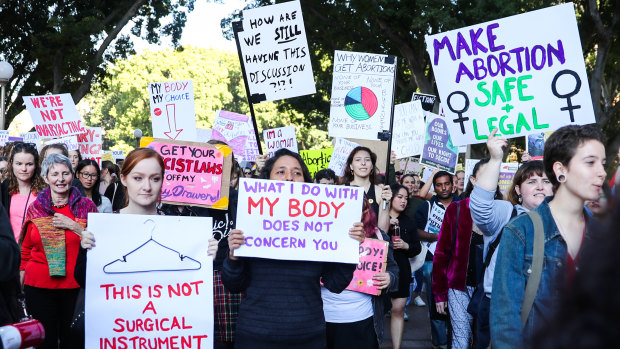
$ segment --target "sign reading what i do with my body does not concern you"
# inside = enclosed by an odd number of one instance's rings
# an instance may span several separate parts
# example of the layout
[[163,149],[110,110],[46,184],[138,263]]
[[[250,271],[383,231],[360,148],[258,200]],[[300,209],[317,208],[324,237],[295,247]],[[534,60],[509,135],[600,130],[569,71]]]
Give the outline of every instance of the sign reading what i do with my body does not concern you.
[[568,3],[426,37],[426,43],[447,121],[455,145],[462,145],[485,142],[492,129],[499,128],[499,134],[508,137],[514,137],[554,130],[566,125],[595,123],[595,120],[573,4]]
[[149,83],[148,87],[153,134],[153,138],[158,138],[188,141],[196,141],[196,121],[194,105],[194,95],[193,84],[191,80],[186,80],[182,81],[173,81]]
[[250,102],[255,103],[262,101],[272,101],[316,93],[310,57],[301,8],[299,1],[291,1],[284,3],[244,10],[243,15],[242,30],[237,32],[240,48],[242,61],[245,67],[246,77],[250,92]]
[[156,139],[147,146],[158,152],[163,157],[165,170],[161,196],[161,202],[180,205],[191,205],[221,209],[226,209],[228,205],[229,184],[232,161],[232,150],[226,145],[215,145],[193,142],[171,141]]
[[43,138],[58,138],[83,133],[85,126],[83,123],[72,98],[70,94],[61,94],[57,95],[33,96],[23,96],[24,102],[33,122],[35,128],[38,134]]
[[362,188],[297,182],[289,182],[240,178],[237,212],[237,228],[244,232],[245,244],[234,252],[235,256],[267,258],[271,259],[335,262],[359,264],[359,242],[348,235],[349,229],[361,219],[362,203],[364,193]]
[[150,215],[108,214],[90,213],[88,217],[89,229],[97,238],[97,246],[88,251],[85,302],[85,349],[130,349],[213,348],[213,279],[212,258],[207,255],[208,238],[212,236],[212,219],[204,217],[185,217]]

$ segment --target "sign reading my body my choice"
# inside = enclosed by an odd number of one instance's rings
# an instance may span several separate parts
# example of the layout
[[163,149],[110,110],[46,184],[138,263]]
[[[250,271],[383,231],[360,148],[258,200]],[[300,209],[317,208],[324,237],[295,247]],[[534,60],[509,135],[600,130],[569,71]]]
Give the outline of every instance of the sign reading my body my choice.
[[348,232],[355,222],[359,222],[361,218],[362,202],[364,193],[362,188],[352,187],[241,178],[239,185],[237,228],[243,231],[245,236],[245,244],[234,252],[235,256],[268,258],[273,259],[335,262],[359,264],[359,242],[349,237]]
[[568,3],[426,37],[426,46],[429,53],[441,100],[444,105],[445,118],[455,145],[462,145],[485,142],[492,129],[497,128],[503,136],[514,137],[554,130],[566,125],[595,123],[595,120],[573,4]]
[[241,55],[247,73],[246,77],[251,95],[264,95],[261,101],[271,101],[311,94],[316,92],[301,8],[299,1],[292,1],[283,3],[251,9],[243,11],[243,31],[238,32]]
[[147,146],[153,149],[161,155],[164,161],[165,171],[161,196],[162,202],[180,205],[190,205],[223,209],[228,207],[228,200],[231,164],[232,164],[231,149],[224,145],[213,145],[193,142],[171,141],[156,139]]
[[193,84],[191,80],[186,80],[182,81],[173,81],[149,83],[148,87],[153,134],[154,138],[161,138],[175,140],[196,141],[196,121],[194,105],[194,95]]

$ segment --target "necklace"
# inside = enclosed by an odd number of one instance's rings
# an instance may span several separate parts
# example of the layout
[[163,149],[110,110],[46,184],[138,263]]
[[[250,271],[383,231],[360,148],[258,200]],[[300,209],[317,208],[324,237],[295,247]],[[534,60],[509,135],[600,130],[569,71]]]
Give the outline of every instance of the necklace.
[[65,207],[69,204],[67,203],[59,205],[52,204],[53,207],[60,209]]

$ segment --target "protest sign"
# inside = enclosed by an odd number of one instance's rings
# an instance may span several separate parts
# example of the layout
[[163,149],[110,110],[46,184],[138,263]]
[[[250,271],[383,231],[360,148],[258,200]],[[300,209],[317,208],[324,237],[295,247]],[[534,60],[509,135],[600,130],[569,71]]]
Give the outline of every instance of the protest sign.
[[77,139],[79,146],[79,150],[81,154],[83,159],[91,159],[96,161],[101,166],[102,135],[102,127],[86,127],[84,133],[78,135]]
[[291,1],[283,3],[244,10],[242,28],[234,26],[238,41],[242,63],[245,67],[245,76],[249,89],[249,99],[251,103],[258,103],[264,101],[272,101],[316,93],[309,51],[301,8],[299,1]]
[[6,145],[7,142],[9,142],[9,131],[7,130],[0,130],[0,145],[2,146]]
[[78,144],[77,136],[74,135],[72,136],[65,137],[53,139],[44,139],[42,140],[42,144],[43,146],[51,144],[63,144],[67,147],[68,151],[72,151],[77,150],[79,149]]
[[[435,203],[433,204],[429,214],[427,224],[423,231],[434,234],[439,234],[443,221],[446,209]],[[436,249],[437,241],[432,242],[425,242],[427,246],[429,252],[434,255]]]
[[408,173],[420,174],[422,171],[422,166],[419,162],[419,158],[408,158],[404,159],[400,159],[400,167],[403,174]]
[[141,349],[148,345],[153,348],[213,348],[213,263],[211,257],[207,255],[208,241],[212,234],[212,218],[147,215],[89,213],[88,218],[88,229],[96,236],[97,246],[88,251],[85,294],[85,348],[116,348]]
[[381,291],[374,284],[373,278],[375,274],[385,272],[387,265],[387,258],[389,245],[388,241],[366,238],[363,243],[359,245],[359,263],[354,272],[352,281],[346,289],[349,290],[374,295],[380,295]]
[[232,150],[226,145],[214,145],[195,142],[173,141],[162,139],[156,139],[147,146],[158,152],[164,160],[165,170],[161,196],[161,202],[178,205],[189,205],[205,207],[211,207],[217,209],[227,209],[229,200],[229,192],[230,174],[232,163]]
[[149,83],[148,87],[149,95],[152,126],[154,138],[158,138],[189,141],[196,141],[196,121],[194,105],[194,95],[193,84],[191,80],[185,80],[183,81],[173,81]]
[[398,159],[421,154],[422,146],[425,135],[424,131],[425,127],[424,112],[420,101],[415,101],[406,103],[395,105],[394,110],[394,116],[392,140],[392,145],[391,149],[396,153],[396,158]]
[[485,142],[492,129],[497,128],[502,135],[509,138],[553,130],[566,125],[595,123],[595,119],[574,8],[572,2],[426,37],[426,45],[431,61],[440,97],[446,105],[446,120],[455,145],[461,145]]
[[542,133],[537,133],[528,135],[526,141],[526,150],[530,155],[532,160],[542,160],[544,153],[544,146],[546,141],[553,132],[553,131]]
[[285,148],[290,150],[296,153],[298,152],[298,146],[296,138],[296,131],[294,126],[288,126],[284,127],[278,128],[273,129],[263,130],[263,137],[265,144],[266,153],[270,158],[277,150]]
[[336,174],[338,176],[344,176],[345,170],[351,170],[345,168],[347,159],[353,149],[360,145],[343,138],[336,138],[331,158],[329,164],[328,168],[332,169]]
[[31,143],[36,145],[38,151],[40,152],[42,148],[41,136],[36,132],[29,132],[25,133],[21,133],[20,136],[22,139],[24,143]]
[[395,57],[386,55],[341,51],[335,51],[330,112],[330,118],[328,128],[330,137],[350,137],[354,133],[356,138],[374,140],[378,140],[378,133],[389,129],[392,109],[396,63]]
[[55,138],[79,134],[84,132],[84,125],[70,94],[60,94],[56,95],[34,96],[23,96],[24,102],[32,120],[37,133],[43,138]]
[[519,167],[519,163],[502,163],[498,180],[498,185],[500,190],[502,194],[505,194],[509,189],[512,183],[515,174]]
[[256,158],[260,153],[258,147],[258,142],[256,137],[256,133],[254,130],[253,124],[250,122],[248,122],[248,137],[246,141],[245,148],[243,155],[243,160],[251,162],[256,162]]
[[473,174],[473,170],[475,166],[480,160],[481,159],[465,159],[465,166],[464,170],[465,174],[464,178],[465,188],[469,182],[469,177]]
[[451,134],[445,120],[436,114],[428,113],[427,121],[425,131],[425,136],[420,163],[431,166],[454,174],[458,159],[458,147],[454,146],[451,139]]
[[299,152],[307,167],[310,173],[313,178],[317,172],[321,170],[326,169],[329,164],[334,148],[327,148],[329,149],[307,150],[302,150]]
[[436,100],[436,96],[428,94],[418,93],[413,93],[412,98],[412,102],[415,101],[419,100],[420,101],[422,105],[422,109],[427,112],[432,112]]
[[212,130],[210,129],[201,129],[199,128],[195,131],[197,132],[197,136],[196,141],[198,142],[202,142],[207,143],[210,139],[211,141]]
[[245,161],[244,156],[245,148],[248,137],[248,128],[250,117],[245,115],[222,110],[218,110],[216,113],[213,124],[212,129],[211,139],[223,141],[227,143],[231,148],[238,162]]
[[121,150],[112,150],[112,154],[114,158],[115,161],[119,160],[123,160],[125,159],[125,155],[123,151]]
[[111,151],[109,150],[102,150],[101,153],[101,161],[107,161],[114,162],[114,158]]
[[361,218],[362,202],[364,194],[363,188],[294,182],[240,178],[237,211],[237,228],[245,232],[245,244],[233,252],[235,256],[290,260],[321,261],[359,264],[359,242],[349,237],[348,232],[355,222],[359,222]]

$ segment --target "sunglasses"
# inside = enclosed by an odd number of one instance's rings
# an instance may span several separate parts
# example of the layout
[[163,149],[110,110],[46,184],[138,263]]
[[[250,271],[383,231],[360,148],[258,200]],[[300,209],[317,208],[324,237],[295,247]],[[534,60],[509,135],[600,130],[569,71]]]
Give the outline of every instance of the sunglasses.
[[14,149],[21,149],[25,148],[30,149],[36,149],[36,144],[32,143],[20,142],[15,142],[13,146]]

